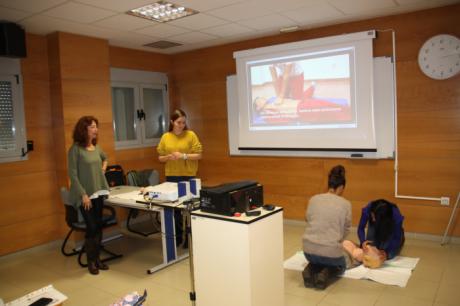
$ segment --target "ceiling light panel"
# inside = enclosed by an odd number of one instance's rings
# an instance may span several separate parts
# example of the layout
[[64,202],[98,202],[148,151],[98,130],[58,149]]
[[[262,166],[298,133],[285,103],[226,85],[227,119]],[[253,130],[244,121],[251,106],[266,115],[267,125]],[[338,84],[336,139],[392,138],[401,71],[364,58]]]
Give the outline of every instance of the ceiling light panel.
[[198,13],[198,11],[187,8],[183,6],[177,5],[164,1],[158,1],[158,2],[141,7],[129,11],[126,13],[134,16],[151,20],[159,22],[166,22],[193,15]]

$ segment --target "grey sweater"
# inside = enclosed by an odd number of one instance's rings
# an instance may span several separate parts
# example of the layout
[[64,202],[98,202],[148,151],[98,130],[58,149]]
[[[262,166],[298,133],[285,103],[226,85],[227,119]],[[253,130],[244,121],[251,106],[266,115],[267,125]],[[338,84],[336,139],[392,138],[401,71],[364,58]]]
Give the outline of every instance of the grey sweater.
[[343,255],[342,250],[342,242],[348,233],[351,226],[351,203],[343,197],[330,193],[326,193],[313,196],[310,200],[306,212],[306,217],[307,225],[303,237],[303,249],[305,253],[328,257],[340,257]]
[[109,188],[102,169],[102,162],[107,159],[105,154],[97,144],[94,151],[89,151],[82,147],[76,144],[73,144],[68,153],[68,170],[70,181],[70,189],[69,200],[78,208],[81,204],[83,194],[90,196],[96,192],[102,190],[109,190]]

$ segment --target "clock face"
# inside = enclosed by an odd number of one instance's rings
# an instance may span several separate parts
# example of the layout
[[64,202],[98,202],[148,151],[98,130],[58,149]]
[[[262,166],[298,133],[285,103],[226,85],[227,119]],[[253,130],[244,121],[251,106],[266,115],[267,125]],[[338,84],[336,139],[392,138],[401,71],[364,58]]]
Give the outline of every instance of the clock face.
[[460,40],[454,36],[446,34],[437,35],[427,40],[419,51],[418,60],[420,68],[424,74],[431,78],[440,80],[449,78],[454,76],[460,72]]

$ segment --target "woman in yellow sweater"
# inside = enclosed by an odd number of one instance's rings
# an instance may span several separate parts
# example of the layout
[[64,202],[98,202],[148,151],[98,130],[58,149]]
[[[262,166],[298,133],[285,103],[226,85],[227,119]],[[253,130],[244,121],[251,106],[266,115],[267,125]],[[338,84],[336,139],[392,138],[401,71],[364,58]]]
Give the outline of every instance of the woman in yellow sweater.
[[[157,147],[160,162],[165,163],[165,171],[166,181],[173,182],[187,181],[195,177],[198,169],[198,162],[202,157],[202,146],[196,134],[192,131],[188,129],[186,122],[186,113],[182,110],[177,108],[170,117],[169,131],[163,135]],[[183,242],[182,235],[182,218],[179,210],[175,211],[176,227],[176,244],[179,245]]]

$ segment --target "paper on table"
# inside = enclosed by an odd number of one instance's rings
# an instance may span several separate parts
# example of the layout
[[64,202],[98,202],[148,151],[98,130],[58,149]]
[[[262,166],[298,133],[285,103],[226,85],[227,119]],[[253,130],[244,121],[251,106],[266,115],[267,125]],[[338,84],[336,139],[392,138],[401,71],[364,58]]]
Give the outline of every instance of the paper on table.
[[110,198],[118,198],[127,200],[142,201],[144,200],[142,195],[141,195],[139,191],[136,190],[134,191],[123,193],[111,195],[110,194]]

